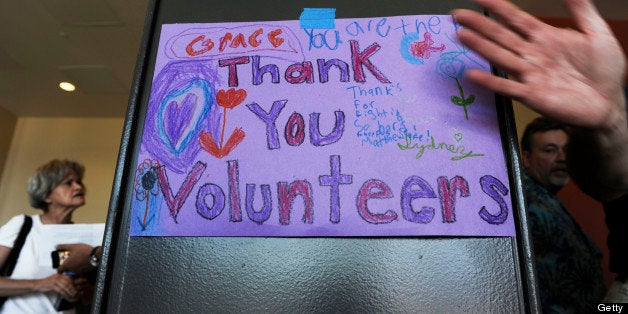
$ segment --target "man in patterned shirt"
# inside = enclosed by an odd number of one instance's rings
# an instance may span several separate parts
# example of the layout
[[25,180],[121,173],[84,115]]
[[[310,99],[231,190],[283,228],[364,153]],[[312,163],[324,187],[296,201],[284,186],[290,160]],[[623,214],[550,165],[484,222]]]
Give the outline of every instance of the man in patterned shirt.
[[535,256],[536,268],[542,308],[544,313],[562,312],[585,313],[590,312],[603,298],[606,291],[601,266],[602,252],[571,216],[555,194],[568,183],[570,178],[566,160],[566,149],[569,139],[566,126],[543,117],[536,119],[527,126],[522,138],[522,158],[525,169],[524,176],[524,187]]

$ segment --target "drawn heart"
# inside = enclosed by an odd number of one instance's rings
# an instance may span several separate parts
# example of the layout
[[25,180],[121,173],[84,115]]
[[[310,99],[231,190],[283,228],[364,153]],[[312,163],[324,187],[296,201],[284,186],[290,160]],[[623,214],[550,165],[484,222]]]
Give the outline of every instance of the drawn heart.
[[232,109],[238,105],[243,102],[247,95],[246,89],[239,89],[231,88],[228,90],[219,90],[216,96],[216,100],[219,106],[229,109]]
[[181,136],[186,128],[188,127],[191,122],[192,114],[195,108],[198,97],[192,93],[188,93],[182,102],[180,103],[175,100],[171,101],[166,107],[164,114],[164,120],[163,122],[166,135],[171,147],[175,148],[176,151],[180,148],[181,140]]
[[454,139],[457,141],[455,142],[459,142],[461,141],[463,137],[462,133],[456,133],[455,135],[454,133]]
[[245,136],[245,132],[240,128],[236,128],[231,135],[223,147],[218,147],[214,141],[211,133],[207,132],[201,132],[199,139],[200,144],[201,148],[217,158],[222,158],[226,156],[237,146],[244,140]]
[[161,139],[165,147],[176,156],[179,156],[189,145],[192,140],[197,137],[201,125],[203,120],[209,111],[208,98],[211,94],[208,90],[205,82],[201,80],[195,80],[182,90],[176,89],[171,91],[163,100],[158,114],[156,123],[158,128]]

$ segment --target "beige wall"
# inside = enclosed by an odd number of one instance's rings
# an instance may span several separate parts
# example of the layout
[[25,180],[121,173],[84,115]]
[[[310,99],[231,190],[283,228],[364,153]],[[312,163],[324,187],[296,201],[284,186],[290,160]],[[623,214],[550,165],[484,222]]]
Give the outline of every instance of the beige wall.
[[517,133],[519,140],[520,140],[524,130],[527,124],[540,115],[518,102],[513,102],[513,106],[515,117]]
[[[84,164],[86,168],[84,182],[87,187],[87,204],[76,211],[72,219],[77,223],[94,223],[105,222],[118,153],[123,124],[123,118],[107,118],[103,119],[89,118],[34,118],[24,117],[18,118],[15,128],[6,160],[4,172],[0,178],[0,225],[4,224],[13,216],[21,213],[36,214],[42,212],[29,206],[25,190],[27,180],[38,166],[54,158],[65,158],[74,159]],[[0,143],[5,140],[5,134],[0,134]]]
[[8,111],[0,107],[0,177],[1,179],[6,159],[7,158],[11,142],[13,132],[18,118]]

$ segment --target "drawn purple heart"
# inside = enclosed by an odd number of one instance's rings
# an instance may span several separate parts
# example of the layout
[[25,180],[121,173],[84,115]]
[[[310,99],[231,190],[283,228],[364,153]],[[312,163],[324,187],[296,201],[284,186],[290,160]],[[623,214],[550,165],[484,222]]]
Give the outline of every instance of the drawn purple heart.
[[182,135],[188,126],[192,123],[193,115],[198,97],[193,93],[188,93],[180,104],[175,100],[169,102],[165,109],[164,116],[164,130],[170,143],[171,147],[178,151],[182,142]]
[[[183,62],[177,61],[168,63],[157,73],[152,83],[149,101],[144,122],[141,149],[149,154],[152,158],[157,160],[168,169],[178,174],[187,173],[194,162],[198,154],[202,151],[197,139],[200,132],[214,130],[214,125],[209,125],[216,122],[220,131],[221,121],[209,116],[210,112],[220,112],[216,109],[213,82],[220,82],[220,78],[215,67],[205,60]],[[180,104],[184,102],[185,96],[190,93],[195,94],[198,98],[195,102],[194,110],[188,117],[190,121],[186,128],[179,135],[179,145],[175,148],[171,143],[170,138],[178,134],[168,133],[165,124],[167,107],[172,101],[176,101]],[[169,115],[169,122],[175,121],[174,116]]]

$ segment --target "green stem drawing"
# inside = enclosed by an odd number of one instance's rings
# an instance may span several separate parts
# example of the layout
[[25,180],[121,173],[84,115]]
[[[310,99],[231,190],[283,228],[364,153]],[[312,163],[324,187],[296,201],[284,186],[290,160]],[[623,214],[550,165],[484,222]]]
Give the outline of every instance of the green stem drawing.
[[475,95],[471,94],[468,98],[465,98],[464,92],[462,87],[459,81],[456,77],[450,77],[455,80],[457,85],[460,96],[461,97],[455,96],[451,96],[451,100],[453,104],[463,107],[466,119],[467,120],[469,120],[467,108],[467,106],[473,103],[475,99]]

